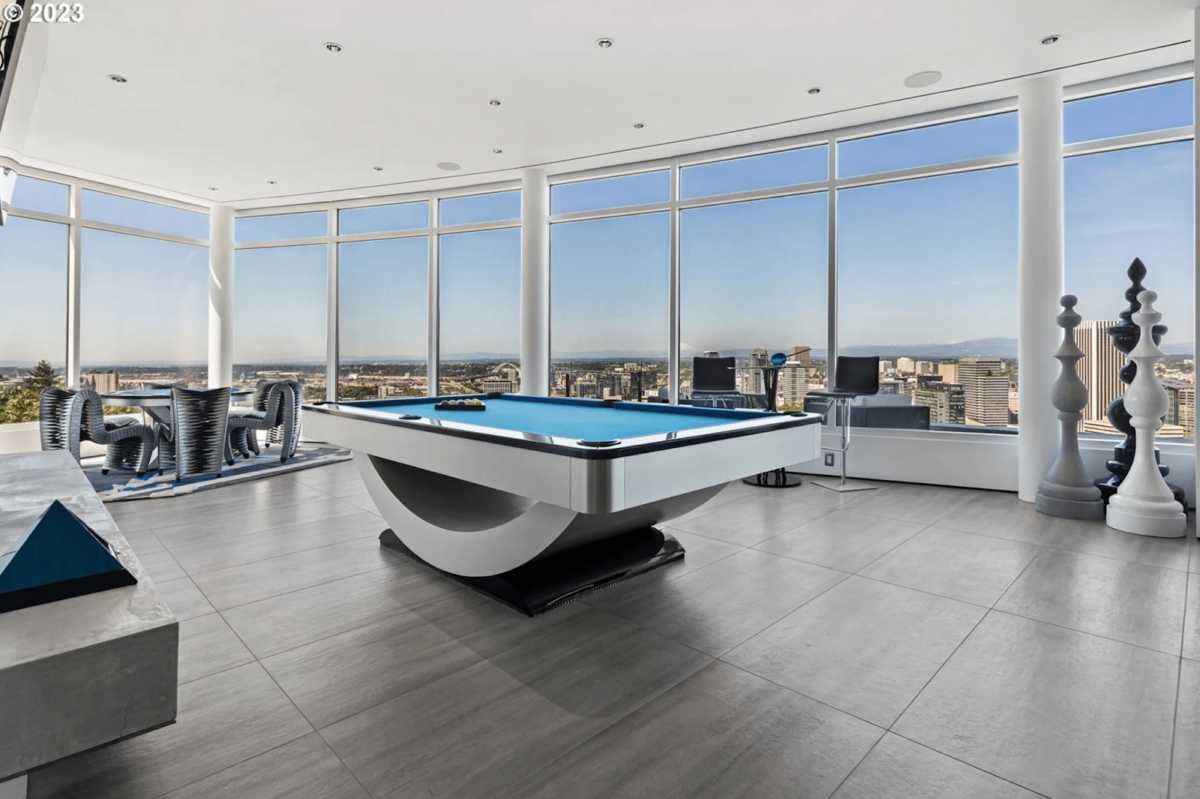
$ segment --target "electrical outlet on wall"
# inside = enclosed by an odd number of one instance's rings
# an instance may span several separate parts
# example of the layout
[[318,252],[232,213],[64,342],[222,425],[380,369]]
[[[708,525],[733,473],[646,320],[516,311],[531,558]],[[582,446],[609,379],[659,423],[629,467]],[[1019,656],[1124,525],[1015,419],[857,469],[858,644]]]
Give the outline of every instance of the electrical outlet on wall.
[[826,453],[824,457],[824,465],[831,467],[835,465],[834,460],[835,456],[834,453]]

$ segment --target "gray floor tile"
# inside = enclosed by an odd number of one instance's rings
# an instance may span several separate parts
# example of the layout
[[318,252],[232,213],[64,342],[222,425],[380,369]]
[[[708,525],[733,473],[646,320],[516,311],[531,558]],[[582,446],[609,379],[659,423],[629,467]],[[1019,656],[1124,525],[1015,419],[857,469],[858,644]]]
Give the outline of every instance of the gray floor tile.
[[1200,759],[1197,755],[1200,750],[1200,663],[1184,659],[1181,664],[1178,705],[1171,782],[1170,799],[1193,799],[1200,795]]
[[1179,658],[992,610],[898,721],[895,732],[1010,781],[1056,799],[1161,799],[1166,793]]
[[402,557],[394,553],[387,553],[375,539],[361,539],[340,544],[292,554],[195,576],[193,580],[219,611],[374,570],[388,565],[388,558]]
[[153,532],[149,529],[135,530],[130,531],[121,526],[121,533],[137,556],[158,552],[165,551],[165,547]]
[[906,541],[860,572],[864,576],[988,607],[992,606],[1025,568],[1042,549],[1036,545],[945,529],[929,528]]
[[986,491],[963,504],[936,522],[937,527],[1042,545],[1046,544],[1067,520],[1038,513],[1033,503],[1020,501],[1015,493]]
[[180,622],[179,659],[179,671],[178,680],[181,684],[205,677],[253,661],[254,657],[220,615],[214,613]]
[[1187,606],[1185,612],[1185,621],[1182,653],[1183,657],[1200,662],[1200,575],[1189,574]]
[[1053,549],[1045,549],[1013,584],[995,607],[999,610],[1128,643],[1151,648],[1179,656],[1182,636],[1187,574],[1176,571]]
[[316,490],[334,497],[341,498],[367,493],[367,486],[356,473],[356,479],[349,479],[339,482],[331,483],[327,483],[316,486]]
[[461,592],[448,599],[409,612],[401,611],[386,619],[265,659],[262,663],[318,730],[530,641],[541,638],[549,648],[555,644],[553,636],[588,608],[576,603],[531,620],[473,592]]
[[278,507],[259,510],[243,510],[234,508],[223,514],[205,512],[177,519],[173,524],[154,526],[155,533],[168,549],[204,543],[218,543],[234,538],[267,530],[292,527],[303,523],[348,516],[361,513],[362,509],[338,499],[322,495],[283,503]]
[[181,621],[216,612],[216,610],[189,577],[185,577],[171,581],[156,583],[156,587],[177,620]]
[[361,480],[361,474],[356,464],[351,460],[319,468],[304,470],[296,473],[297,479],[306,485],[319,487],[341,482]]
[[318,734],[312,733],[166,795],[162,799],[210,799],[229,796],[239,799],[298,799],[303,796],[318,799],[370,799],[369,795]]
[[278,507],[323,496],[311,487],[279,477],[273,477],[183,496],[110,503],[110,507],[119,508],[125,518],[134,523],[148,525],[152,528],[173,526],[186,522],[192,517],[201,514],[224,520],[238,514]]
[[684,515],[668,520],[666,524],[671,525],[707,514],[724,507],[757,498],[761,496],[761,490],[756,490],[739,481],[735,481],[730,483],[720,492],[702,506]]
[[879,737],[882,730],[718,661],[535,774],[499,795],[496,799],[607,799],[611,797],[686,797],[690,799],[722,799],[780,797],[792,799],[825,799]]
[[758,545],[757,549],[848,572],[856,572],[918,533],[923,528],[922,524],[888,519],[868,514],[837,510]]
[[151,799],[227,768],[312,732],[312,728],[258,663],[252,663],[179,686],[179,715],[175,724],[117,744],[68,758],[32,775],[29,788],[30,798],[86,797],[92,799]]
[[[1187,536],[1190,544],[1189,549],[1190,555],[1188,569],[1190,573],[1200,573],[1200,539],[1193,536]],[[1194,512],[1189,512],[1189,519],[1194,522],[1195,515]]]
[[834,799],[1038,799],[1037,794],[894,734],[888,732],[831,798]]
[[[225,610],[223,615],[233,629],[257,657],[263,658],[402,613],[403,609],[381,590],[382,569],[326,583]],[[428,602],[458,590],[447,580],[438,584],[439,592],[428,592]]]
[[372,537],[377,538],[386,526],[376,514],[361,512],[356,514],[304,523],[223,540],[218,543],[209,542],[173,547],[171,553],[187,573],[194,575],[268,559],[290,553],[319,548],[346,541]]
[[[777,490],[778,495],[784,499],[810,505],[835,509],[848,509],[862,499],[863,494],[855,492],[841,493],[815,485],[812,481],[816,479],[829,480],[838,478],[804,476],[800,486],[794,488]],[[893,484],[881,481],[859,480],[854,481],[874,486],[879,490],[885,489]]]
[[622,601],[606,608],[610,612],[712,655],[719,656],[751,637],[845,578],[844,573],[755,550],[744,550],[675,580],[664,582],[647,582],[628,593]]
[[851,493],[845,509],[906,521],[928,525],[936,522],[967,502],[980,497],[982,492],[970,489],[935,486],[892,483],[880,490]]
[[829,509],[784,500],[774,495],[766,495],[761,498],[732,504],[696,518],[673,523],[675,528],[745,547],[753,546],[828,513]]
[[606,614],[587,609],[555,633],[476,664],[322,730],[322,736],[375,797],[452,796],[458,799],[490,796],[550,762],[696,672],[711,659],[688,648]]
[[851,577],[724,656],[725,661],[878,725],[888,728],[984,616],[983,608],[859,577]]
[[138,559],[146,569],[152,580],[156,583],[165,582],[188,576],[170,553],[164,550],[139,555]]
[[1168,539],[1129,534],[1110,528],[1101,521],[1087,522],[1063,519],[1063,526],[1048,543],[1050,547],[1147,565],[1186,571],[1188,567],[1188,541],[1184,539]]

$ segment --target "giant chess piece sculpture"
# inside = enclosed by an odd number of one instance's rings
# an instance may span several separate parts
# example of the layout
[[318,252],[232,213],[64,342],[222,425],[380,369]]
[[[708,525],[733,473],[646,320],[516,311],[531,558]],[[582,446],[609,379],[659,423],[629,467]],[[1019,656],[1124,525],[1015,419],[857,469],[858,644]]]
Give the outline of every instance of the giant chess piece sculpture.
[[[1107,416],[1111,424],[1126,437],[1114,450],[1114,457],[1105,464],[1111,476],[1095,480],[1106,503],[1114,495],[1134,461],[1136,449],[1135,431],[1130,422],[1130,416],[1121,395],[1111,402],[1107,411]],[[1117,350],[1128,356],[1140,339],[1140,330],[1131,317],[1141,308],[1137,295],[1145,289],[1142,283],[1148,271],[1140,259],[1135,258],[1126,272],[1132,283],[1124,295],[1130,306],[1119,314],[1120,322],[1108,328],[1107,332]],[[1133,361],[1129,361],[1117,374],[1122,383],[1133,384],[1137,368]],[[1160,324],[1152,327],[1153,342],[1156,346],[1169,328]],[[1173,486],[1169,486],[1178,502],[1186,502],[1183,489]],[[1159,469],[1164,478],[1170,473],[1167,465],[1158,465]],[[1155,449],[1154,458],[1158,463],[1159,453]]]
[[1141,334],[1138,343],[1128,355],[1137,366],[1135,378],[1125,396],[1125,406],[1136,434],[1136,448],[1133,463],[1114,496],[1110,499],[1107,511],[1107,524],[1116,529],[1141,535],[1164,537],[1183,537],[1187,523],[1184,508],[1175,498],[1155,462],[1154,436],[1168,407],[1167,393],[1155,373],[1154,364],[1164,355],[1153,340],[1152,327],[1162,316],[1152,308],[1158,294],[1147,290],[1137,296],[1141,309],[1132,315],[1132,321],[1139,326]]
[[1078,425],[1088,398],[1086,387],[1076,373],[1075,365],[1084,355],[1075,342],[1073,332],[1081,320],[1081,316],[1073,310],[1078,300],[1074,295],[1065,295],[1059,300],[1064,310],[1056,317],[1056,322],[1064,331],[1064,338],[1054,357],[1059,361],[1062,370],[1052,389],[1052,403],[1057,410],[1062,429],[1059,455],[1043,481],[1039,484],[1035,502],[1036,511],[1053,516],[1089,520],[1103,519],[1105,514],[1104,503],[1099,490],[1088,476],[1081,459],[1078,444]]

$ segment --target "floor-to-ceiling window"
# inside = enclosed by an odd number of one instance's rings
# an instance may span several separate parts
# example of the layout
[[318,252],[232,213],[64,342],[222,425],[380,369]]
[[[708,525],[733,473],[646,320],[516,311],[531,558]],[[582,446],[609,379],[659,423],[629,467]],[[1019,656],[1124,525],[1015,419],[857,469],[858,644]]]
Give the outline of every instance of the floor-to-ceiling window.
[[[680,397],[690,399],[694,386],[694,359],[715,355],[735,358],[736,367],[727,379],[745,397],[740,404],[762,406],[765,401],[762,367],[775,352],[786,355],[786,368],[779,373],[777,403],[782,409],[800,409],[808,390],[825,386],[828,293],[828,191],[809,191],[805,193],[684,208],[680,213]],[[819,146],[685,167],[681,171],[681,196],[685,201],[822,182],[827,178],[828,147]]]
[[1018,177],[1015,162],[1018,123],[1014,112],[840,142],[838,153],[838,177],[854,179],[838,191],[838,354],[880,357],[880,394],[896,396],[883,402],[908,409],[889,409],[886,424],[919,428],[952,425],[998,428],[1016,427],[1019,411],[1019,374],[1017,360]]
[[49,385],[62,383],[67,353],[67,283],[68,225],[17,216],[24,209],[65,217],[67,213],[67,186],[23,177],[18,179],[13,200],[14,211],[0,230],[0,318],[0,424],[36,421],[38,417],[38,392]]
[[1168,329],[1160,345],[1166,355],[1156,370],[1168,392],[1169,408],[1159,438],[1195,438],[1195,369],[1193,281],[1193,142],[1190,135],[1182,140],[1178,130],[1192,124],[1193,81],[1187,80],[1071,101],[1064,105],[1064,138],[1068,156],[1064,162],[1066,290],[1078,297],[1077,312],[1084,318],[1075,335],[1085,355],[1076,367],[1090,394],[1081,426],[1085,433],[1117,435],[1106,414],[1109,403],[1127,390],[1116,374],[1126,360],[1106,331],[1130,305],[1125,294],[1132,284],[1127,272],[1136,257],[1147,269],[1143,285],[1159,294],[1156,309],[1163,314],[1162,322]]
[[[669,337],[670,214],[666,211],[612,215],[614,210],[667,202],[670,197],[670,175],[666,170],[560,185],[551,188],[551,215],[582,215],[551,225],[551,394],[634,399],[667,386]],[[585,216],[598,212],[605,215],[590,219]]]
[[428,366],[428,236],[421,236],[345,243],[339,244],[339,353],[338,400],[370,399],[396,396],[423,396],[427,394]]
[[[303,381],[306,400],[322,400],[326,397],[327,341],[328,244],[322,243],[237,248],[234,263],[233,373],[234,385],[252,385],[258,379],[297,379]],[[235,225],[236,245],[269,241],[289,241],[328,235],[328,213],[238,218]]]

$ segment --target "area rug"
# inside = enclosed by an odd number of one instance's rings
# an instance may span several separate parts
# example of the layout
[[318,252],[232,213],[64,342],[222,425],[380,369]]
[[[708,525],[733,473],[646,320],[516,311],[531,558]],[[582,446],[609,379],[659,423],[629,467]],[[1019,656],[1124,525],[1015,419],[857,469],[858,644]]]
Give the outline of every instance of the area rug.
[[168,497],[185,495],[271,476],[349,460],[352,456],[351,451],[333,447],[301,443],[294,458],[280,463],[278,447],[264,448],[261,453],[248,459],[236,458],[234,466],[225,466],[220,477],[213,475],[196,476],[176,482],[173,470],[160,475],[151,471],[138,479],[130,471],[112,470],[106,475],[101,474],[102,465],[99,461],[93,465],[83,464],[83,471],[101,499],[105,502]]

